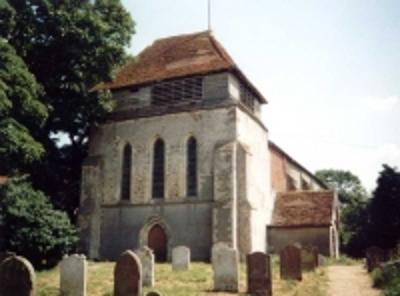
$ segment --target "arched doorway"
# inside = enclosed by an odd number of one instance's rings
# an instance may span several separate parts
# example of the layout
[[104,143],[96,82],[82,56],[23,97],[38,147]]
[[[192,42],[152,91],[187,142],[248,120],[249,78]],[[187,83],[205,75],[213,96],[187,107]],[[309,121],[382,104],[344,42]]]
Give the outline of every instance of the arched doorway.
[[159,224],[155,224],[150,230],[148,234],[148,245],[153,251],[155,256],[155,260],[158,262],[165,262],[167,259],[167,236],[164,229]]

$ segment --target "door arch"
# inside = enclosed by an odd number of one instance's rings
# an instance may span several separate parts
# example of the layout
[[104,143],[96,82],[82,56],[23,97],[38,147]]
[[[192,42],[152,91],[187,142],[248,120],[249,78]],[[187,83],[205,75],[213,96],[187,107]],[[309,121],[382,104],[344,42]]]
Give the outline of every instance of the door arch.
[[155,257],[156,262],[165,262],[167,259],[167,250],[168,240],[164,228],[160,226],[162,225],[156,224],[151,227],[151,228],[148,233],[148,247],[152,249],[154,253]]

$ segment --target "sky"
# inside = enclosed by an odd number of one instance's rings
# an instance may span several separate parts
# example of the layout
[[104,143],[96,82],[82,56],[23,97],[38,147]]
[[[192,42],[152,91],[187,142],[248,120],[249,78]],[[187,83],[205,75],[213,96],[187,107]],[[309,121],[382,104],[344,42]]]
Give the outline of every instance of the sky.
[[[269,138],[311,171],[330,168],[348,170],[359,176],[364,186],[370,191],[375,188],[378,175],[383,163],[400,168],[400,1],[396,0],[274,0],[211,0],[211,25],[213,33],[246,75],[269,101],[262,111],[262,119],[269,131]],[[164,37],[207,30],[207,0],[121,0],[136,22],[136,33],[133,37],[129,51],[133,54],[137,54],[156,39]]]

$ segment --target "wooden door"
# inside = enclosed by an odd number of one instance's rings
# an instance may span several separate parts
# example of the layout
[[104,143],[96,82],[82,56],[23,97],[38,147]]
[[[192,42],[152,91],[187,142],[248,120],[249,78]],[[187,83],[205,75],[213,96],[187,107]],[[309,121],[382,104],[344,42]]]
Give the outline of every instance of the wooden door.
[[167,237],[164,230],[160,225],[156,224],[150,229],[148,237],[148,245],[153,251],[155,256],[155,260],[158,262],[165,262],[167,259]]

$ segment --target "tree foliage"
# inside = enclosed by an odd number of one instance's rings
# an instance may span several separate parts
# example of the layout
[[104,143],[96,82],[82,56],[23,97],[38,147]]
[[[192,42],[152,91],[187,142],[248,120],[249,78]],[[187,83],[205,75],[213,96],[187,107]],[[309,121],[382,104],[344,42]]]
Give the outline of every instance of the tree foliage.
[[4,185],[0,186],[0,224],[2,227],[2,240],[1,249],[14,252],[27,258],[38,268],[51,266],[57,263],[62,256],[72,250],[77,240],[76,234],[76,230],[71,224],[68,217],[65,213],[54,209],[49,201],[43,193],[39,191],[35,191],[27,180],[21,179],[13,179]]
[[[34,185],[52,197],[55,204],[68,210],[73,213],[78,204],[81,165],[87,149],[87,139],[90,128],[114,107],[108,92],[91,91],[95,85],[112,77],[113,70],[124,62],[126,56],[125,50],[134,31],[134,22],[119,0],[1,0],[0,16],[4,16],[4,21],[0,21],[0,34],[24,61],[43,90],[39,95],[40,101],[49,107],[49,115],[45,124],[41,129],[35,129],[34,137],[44,145],[45,153],[40,163],[36,163],[29,169]],[[63,135],[68,141],[58,142],[59,135]]]
[[361,183],[360,179],[349,171],[341,170],[328,169],[324,170],[320,170],[316,172],[316,176],[329,186],[329,187],[337,190],[339,197],[340,202],[344,205],[358,203],[361,201],[366,199],[367,194]]
[[8,175],[40,158],[44,151],[42,144],[32,136],[36,129],[40,129],[43,125],[48,115],[46,106],[39,100],[40,88],[35,79],[21,58],[17,56],[13,48],[2,39],[0,37],[0,161],[1,163],[0,174]]
[[373,197],[370,203],[370,236],[371,244],[373,244],[381,247],[387,249],[396,247],[399,242],[400,244],[400,173],[396,168],[384,165],[377,181],[377,186],[373,194]]
[[338,193],[341,204],[341,216],[340,239],[340,243],[341,251],[353,257],[362,257],[367,244],[367,226],[368,217],[367,194],[361,183],[361,182],[357,176],[348,171],[328,169],[316,172],[316,176],[329,186],[330,188],[335,189]]

